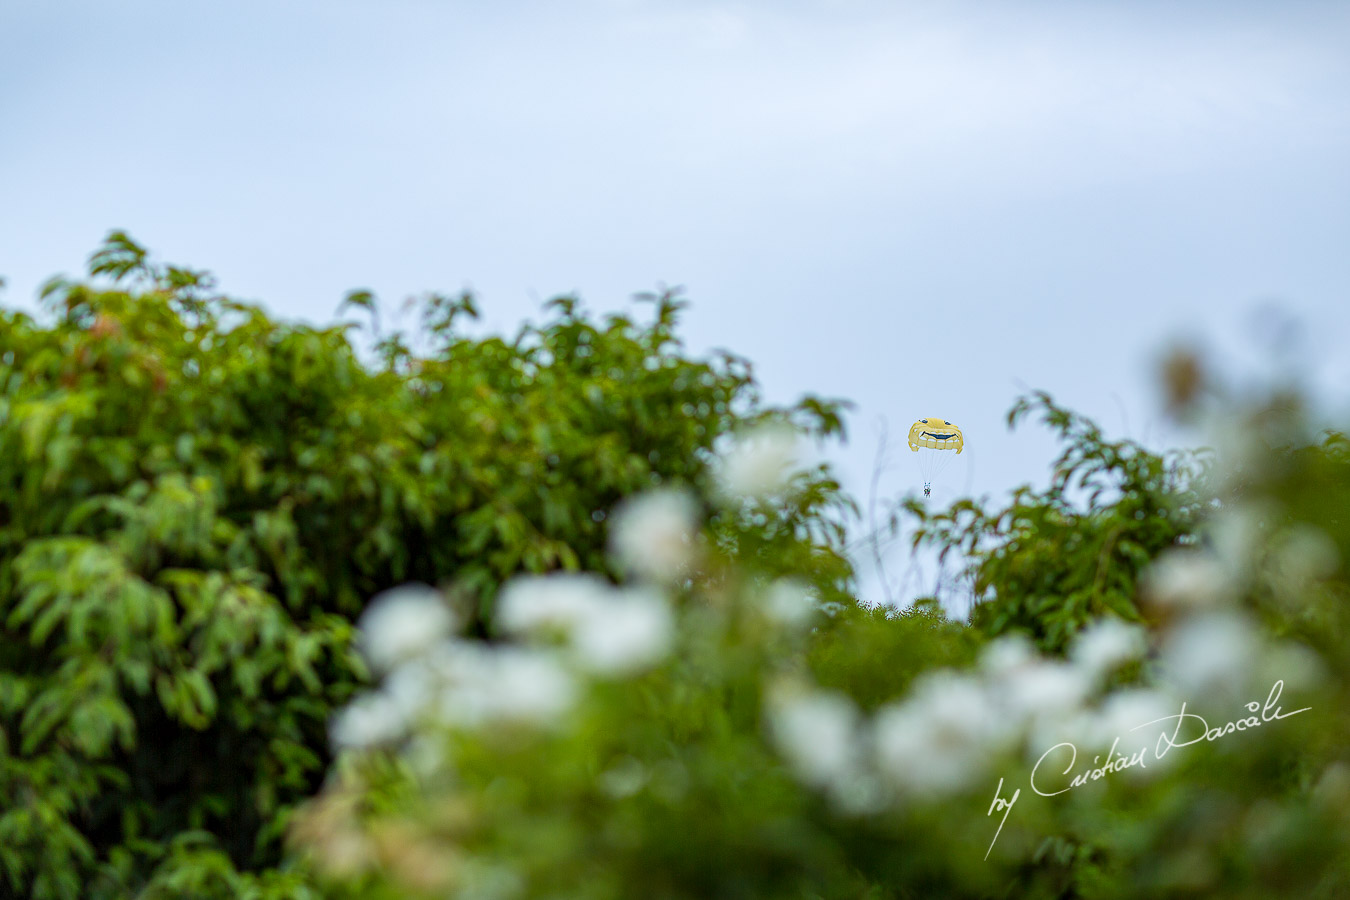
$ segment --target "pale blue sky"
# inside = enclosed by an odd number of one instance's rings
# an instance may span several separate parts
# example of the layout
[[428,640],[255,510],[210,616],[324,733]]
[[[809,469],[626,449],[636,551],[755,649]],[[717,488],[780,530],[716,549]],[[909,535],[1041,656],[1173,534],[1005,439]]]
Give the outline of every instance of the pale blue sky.
[[[615,310],[658,281],[686,285],[692,304],[684,332],[694,350],[726,346],[753,359],[770,398],[786,402],[807,391],[856,400],[850,445],[834,453],[848,486],[865,500],[879,417],[889,420],[895,445],[913,418],[937,414],[962,424],[972,449],[934,494],[1001,492],[1025,480],[1044,481],[1053,446],[1033,428],[1008,435],[1002,417],[1022,385],[1045,389],[1119,433],[1167,442],[1150,376],[1159,348],[1174,335],[1197,337],[1234,361],[1248,359],[1247,318],[1257,303],[1276,298],[1306,323],[1310,374],[1343,408],[1350,356],[1350,4],[1125,3],[617,2],[475,4],[405,0],[206,4],[0,0],[0,269],[9,305],[31,306],[36,285],[55,272],[75,273],[109,228],[125,228],[164,259],[215,270],[226,290],[286,316],[326,323],[346,290],[369,286],[392,305],[421,290],[476,290],[489,328],[511,331],[549,296],[578,291],[593,310]],[[881,484],[888,495],[916,485],[918,470],[905,450]]]

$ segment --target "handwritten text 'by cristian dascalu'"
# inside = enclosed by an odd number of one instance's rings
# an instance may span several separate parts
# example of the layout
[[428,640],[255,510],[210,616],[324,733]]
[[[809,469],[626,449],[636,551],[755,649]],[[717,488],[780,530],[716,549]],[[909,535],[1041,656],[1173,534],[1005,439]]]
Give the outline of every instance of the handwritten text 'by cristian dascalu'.
[[[1213,727],[1202,717],[1187,710],[1184,701],[1179,713],[1140,724],[1129,730],[1135,731],[1155,725],[1162,725],[1158,739],[1151,752],[1152,759],[1160,759],[1170,750],[1206,741],[1216,741],[1235,732],[1248,730],[1307,711],[1310,707],[1283,713],[1278,704],[1284,683],[1279,679],[1273,685],[1264,704],[1254,700],[1244,705],[1250,715]],[[1045,797],[1056,796],[1093,781],[1135,766],[1146,768],[1151,749],[1146,746],[1131,755],[1115,755],[1120,739],[1117,735],[1105,758],[1095,757],[1092,764],[1069,778],[1078,761],[1078,749],[1072,742],[1061,742],[1048,749],[1032,769],[1029,785],[1036,794]],[[1004,782],[1001,777],[987,815],[1003,812],[1002,819],[985,855],[986,860],[1020,794],[1020,787],[1008,798],[1001,796]]]

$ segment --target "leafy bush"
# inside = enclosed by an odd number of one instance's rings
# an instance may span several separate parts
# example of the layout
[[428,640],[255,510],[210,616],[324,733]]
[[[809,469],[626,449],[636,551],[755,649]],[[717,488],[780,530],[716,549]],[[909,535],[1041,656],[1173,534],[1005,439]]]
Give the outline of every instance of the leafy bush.
[[[259,308],[218,295],[206,273],[156,264],[127,236],[115,232],[90,261],[90,282],[55,279],[44,288],[46,320],[11,311],[0,315],[0,710],[0,882],[22,897],[302,896],[309,876],[282,858],[281,838],[295,805],[315,790],[329,762],[328,721],[369,677],[351,627],[369,597],[409,581],[446,587],[463,613],[463,632],[490,635],[496,589],[516,572],[611,571],[604,519],[623,496],[654,486],[678,487],[705,508],[718,488],[712,450],[738,429],[777,422],[824,437],[843,431],[838,405],[810,397],[789,410],[762,405],[748,363],[728,353],[706,362],[685,357],[674,331],[682,301],[672,293],[647,296],[656,313],[650,325],[616,314],[596,324],[567,297],[553,302],[547,324],[523,327],[513,339],[466,337],[456,324],[475,313],[472,298],[428,296],[421,335],[379,335],[379,363],[363,363],[343,326],[316,328],[277,322]],[[823,468],[802,474],[791,502],[769,500],[719,510],[714,532],[725,552],[765,556],[805,574],[822,596],[843,598],[851,571],[836,547],[846,503]],[[375,311],[368,292],[348,300]]]

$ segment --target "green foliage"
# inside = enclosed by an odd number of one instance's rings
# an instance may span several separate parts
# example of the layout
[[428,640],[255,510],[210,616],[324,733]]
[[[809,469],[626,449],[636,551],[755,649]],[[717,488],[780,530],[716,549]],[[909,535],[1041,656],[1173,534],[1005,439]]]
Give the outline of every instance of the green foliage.
[[[364,364],[342,327],[315,328],[278,322],[258,308],[219,295],[207,274],[157,263],[119,231],[90,259],[90,282],[53,279],[43,290],[48,322],[15,312],[0,313],[0,732],[0,883],[16,895],[33,897],[304,896],[304,869],[281,868],[282,836],[296,804],[316,789],[329,761],[328,719],[369,676],[353,645],[353,620],[370,596],[408,581],[446,585],[468,612],[466,629],[482,636],[493,630],[491,601],[502,581],[519,572],[607,571],[605,516],[621,497],[655,485],[682,485],[711,507],[713,446],[736,428],[779,419],[821,438],[842,433],[839,404],[811,398],[788,410],[762,406],[748,363],[728,353],[707,362],[686,358],[675,332],[681,300],[669,292],[648,297],[656,312],[650,325],[619,314],[594,323],[571,298],[552,302],[546,324],[524,326],[513,339],[468,337],[456,329],[477,311],[471,297],[424,299],[424,354],[408,349],[419,337],[376,333],[379,365]],[[836,538],[847,503],[823,469],[804,475],[793,499],[723,512],[718,538],[729,552],[766,554],[806,573],[823,595],[844,597],[851,574]],[[376,313],[373,295],[357,291],[346,303]]]
[[851,603],[831,618],[810,644],[808,661],[813,676],[820,686],[844,692],[864,710],[874,710],[883,703],[904,694],[916,677],[934,669],[969,666],[981,642],[977,632],[947,619],[932,606],[916,605],[899,612],[882,607],[869,608]]
[[973,624],[991,636],[1020,631],[1032,636],[1044,650],[1060,650],[1088,621],[1107,614],[1138,622],[1137,587],[1140,574],[1162,551],[1193,537],[1204,507],[1199,483],[1205,471],[1206,453],[1182,452],[1163,457],[1129,440],[1109,442],[1095,423],[1055,404],[1048,394],[1039,393],[1018,401],[1008,415],[1009,428],[1035,410],[1066,444],[1055,464],[1051,484],[1043,492],[1019,486],[1006,508],[992,510],[972,498],[958,501],[947,510],[935,513],[913,500],[905,508],[917,521],[913,543],[939,545],[941,557],[958,552],[973,577]]
[[[1258,576],[1251,587],[1249,602],[1277,634],[1290,636],[1315,648],[1340,671],[1350,676],[1350,595],[1343,580],[1334,577],[1350,557],[1350,439],[1344,431],[1316,427],[1297,399],[1280,392],[1253,402],[1234,426],[1244,442],[1241,465],[1232,466],[1220,487],[1223,505],[1259,540],[1249,563]],[[1209,544],[1225,536],[1207,533],[1202,536]]]

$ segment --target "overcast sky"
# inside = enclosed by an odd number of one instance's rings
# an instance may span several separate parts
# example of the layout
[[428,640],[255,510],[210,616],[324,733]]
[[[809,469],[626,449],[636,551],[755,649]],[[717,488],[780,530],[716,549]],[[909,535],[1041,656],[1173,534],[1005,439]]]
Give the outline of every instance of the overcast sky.
[[1037,428],[1007,433],[1002,416],[1022,388],[1043,388],[1120,434],[1158,445],[1183,438],[1164,429],[1151,376],[1161,348],[1179,336],[1203,342],[1236,367],[1252,361],[1251,310],[1273,300],[1304,322],[1309,375],[1343,408],[1350,356],[1350,3],[1306,3],[647,2],[481,3],[386,0],[224,4],[0,0],[0,267],[7,305],[32,308],[36,286],[56,272],[76,274],[108,229],[124,227],[162,259],[214,270],[224,289],[283,316],[327,324],[346,290],[367,286],[391,304],[425,290],[475,289],[489,329],[511,331],[551,296],[576,292],[597,312],[621,309],[658,282],[684,285],[693,304],[683,331],[693,351],[725,346],[751,358],[771,400],[787,402],[807,391],[855,400],[849,446],[832,452],[851,491],[865,499],[881,419],[897,447],[881,488],[888,497],[918,487],[918,470],[900,440],[914,418],[936,414],[963,425],[970,449],[934,489],[938,500],[1044,481],[1055,448]]

